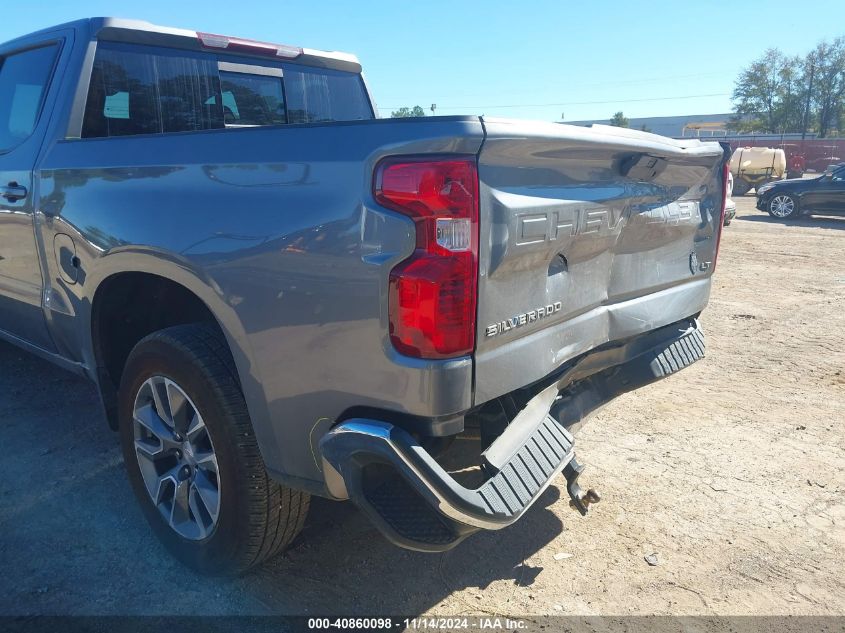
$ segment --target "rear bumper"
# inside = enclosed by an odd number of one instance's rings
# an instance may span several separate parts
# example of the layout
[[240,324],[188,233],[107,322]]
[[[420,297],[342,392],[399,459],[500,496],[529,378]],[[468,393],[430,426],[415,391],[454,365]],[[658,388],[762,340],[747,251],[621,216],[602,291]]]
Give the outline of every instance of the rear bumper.
[[[405,548],[423,551],[441,551],[449,549],[471,534],[482,529],[500,529],[516,521],[572,458],[573,438],[562,428],[544,416],[534,420],[535,427],[526,440],[534,437],[539,443],[520,442],[518,453],[504,467],[475,490],[466,489],[453,479],[409,434],[395,426],[374,420],[349,420],[333,430],[323,441],[324,466],[330,491],[340,498],[351,498],[390,541]],[[365,469],[375,464],[386,465],[395,472],[390,477],[368,485]]]
[[371,419],[349,419],[336,427],[321,439],[320,447],[328,490],[335,499],[352,499],[388,539],[405,548],[432,552],[448,550],[474,532],[484,529],[499,529],[516,522],[574,457],[574,431],[588,414],[620,394],[673,374],[704,356],[704,340],[697,321],[693,319],[668,326],[585,355],[560,374],[549,378],[540,392],[524,407],[500,436],[482,454],[482,466],[487,480],[476,489],[467,489],[457,482],[407,431],[383,421]]

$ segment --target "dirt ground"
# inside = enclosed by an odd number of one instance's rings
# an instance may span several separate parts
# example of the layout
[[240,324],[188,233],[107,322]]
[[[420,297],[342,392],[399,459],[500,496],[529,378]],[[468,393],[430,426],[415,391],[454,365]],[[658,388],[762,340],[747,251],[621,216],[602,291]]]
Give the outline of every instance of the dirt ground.
[[[618,399],[589,422],[575,443],[580,459],[589,466],[583,479],[602,493],[603,500],[583,519],[570,508],[559,480],[518,524],[496,533],[477,534],[450,553],[427,556],[389,546],[351,505],[315,500],[306,529],[288,553],[242,579],[226,580],[198,577],[172,560],[152,536],[135,504],[123,472],[116,436],[107,429],[90,385],[2,343],[0,351],[0,614],[444,614],[845,614],[845,246],[845,219],[814,218],[794,224],[780,223],[753,209],[753,196],[739,199],[739,215],[725,231],[711,305],[702,320],[708,339],[707,359],[671,378]],[[656,567],[644,559],[655,553]]]

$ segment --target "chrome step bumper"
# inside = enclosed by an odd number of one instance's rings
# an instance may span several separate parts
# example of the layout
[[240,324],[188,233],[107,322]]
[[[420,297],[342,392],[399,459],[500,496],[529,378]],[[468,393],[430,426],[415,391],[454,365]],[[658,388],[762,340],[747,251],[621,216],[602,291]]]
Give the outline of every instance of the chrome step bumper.
[[[486,471],[496,473],[474,491],[458,484],[405,430],[384,422],[359,419],[348,420],[334,429],[321,440],[324,469],[329,490],[336,499],[351,498],[389,539],[407,548],[425,551],[441,551],[455,545],[468,535],[481,529],[499,529],[516,521],[572,458],[573,437],[549,415],[540,419],[532,433],[495,472],[491,466]],[[387,464],[399,474],[370,486],[363,471],[371,464]]]
[[435,552],[450,549],[471,534],[482,529],[497,530],[515,522],[531,506],[562,470],[566,469],[568,489],[578,510],[586,511],[585,499],[575,481],[583,468],[574,461],[574,438],[569,429],[577,427],[585,416],[618,395],[670,375],[704,357],[704,337],[694,319],[589,354],[555,378],[523,408],[502,433],[481,455],[486,481],[476,489],[463,488],[406,430],[382,421],[370,419],[348,419],[321,438],[320,447],[328,492],[336,499],[351,499],[389,540],[408,549]]

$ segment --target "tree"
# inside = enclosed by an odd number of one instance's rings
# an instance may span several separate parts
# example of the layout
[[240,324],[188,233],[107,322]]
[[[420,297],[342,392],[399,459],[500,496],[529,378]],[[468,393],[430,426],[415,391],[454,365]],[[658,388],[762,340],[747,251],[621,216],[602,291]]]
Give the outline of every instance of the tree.
[[807,66],[812,65],[814,80],[811,101],[814,107],[819,137],[825,137],[832,128],[838,128],[845,104],[845,38],[840,37],[835,39],[830,43],[823,41],[807,56]]
[[625,128],[629,127],[629,120],[622,111],[617,111],[612,117],[608,123],[612,126],[621,127]]
[[776,49],[768,49],[761,58],[757,59],[741,72],[736,81],[732,97],[736,116],[733,122],[739,131],[756,130],[770,132],[781,132],[800,122],[802,113],[800,106],[801,93],[796,87],[803,82],[798,78],[802,75],[798,59],[786,57]]
[[403,107],[396,111],[391,112],[391,118],[425,117],[426,116],[425,112],[421,106],[417,105],[411,108],[407,107]]
[[777,112],[777,123],[783,131],[800,129],[803,121],[803,108],[808,89],[808,81],[803,62],[799,55],[789,58],[784,58],[783,62],[778,72]]
[[845,38],[839,37],[830,42],[822,41],[806,56],[787,57],[775,49],[770,49],[744,69],[736,80],[733,92],[734,112],[729,128],[740,132],[752,130],[773,133],[805,131],[805,127],[814,127],[820,136],[828,135],[833,129],[840,129],[845,107]]

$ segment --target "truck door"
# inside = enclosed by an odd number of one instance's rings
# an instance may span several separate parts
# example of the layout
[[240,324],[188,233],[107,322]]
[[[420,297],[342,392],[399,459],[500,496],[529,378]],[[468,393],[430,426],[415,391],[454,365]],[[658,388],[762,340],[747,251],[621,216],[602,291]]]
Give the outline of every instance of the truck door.
[[41,300],[43,284],[33,222],[34,205],[33,182],[33,169],[43,138],[48,113],[42,111],[60,44],[54,41],[25,45],[10,49],[0,46],[0,331],[50,351],[53,347],[46,325]]

